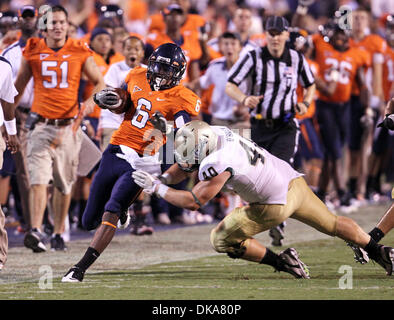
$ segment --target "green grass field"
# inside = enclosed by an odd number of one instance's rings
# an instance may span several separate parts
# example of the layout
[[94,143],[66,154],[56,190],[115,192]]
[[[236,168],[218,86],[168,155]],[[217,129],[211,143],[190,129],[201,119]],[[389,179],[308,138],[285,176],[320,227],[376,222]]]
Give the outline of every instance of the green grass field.
[[[83,254],[90,240],[75,241],[69,244],[70,250],[65,253],[49,252],[35,255],[25,248],[11,248],[7,266],[0,275],[0,300],[55,300],[59,299],[148,300],[267,300],[271,299],[300,300],[319,299],[326,300],[358,300],[362,299],[375,300],[392,300],[394,296],[394,276],[388,277],[380,266],[371,262],[365,265],[356,264],[351,250],[342,240],[325,236],[297,221],[289,220],[286,230],[286,242],[283,248],[272,248],[276,253],[287,247],[295,247],[310,270],[311,279],[295,279],[287,273],[275,273],[272,267],[251,263],[241,260],[233,260],[212,250],[209,243],[209,233],[214,225],[204,225],[154,233],[152,236],[138,237],[127,235],[115,237],[111,244],[86,274],[83,283],[61,283],[60,278]],[[362,209],[351,215],[368,232],[384,212],[385,206]],[[340,289],[340,280],[345,274],[340,272],[341,266],[349,266],[345,275],[349,275],[351,269],[352,289]],[[383,239],[382,243],[393,246],[394,242],[393,232]],[[44,279],[45,270],[51,270],[53,277],[52,285]],[[264,244],[269,245],[269,237],[264,234],[258,237]]]

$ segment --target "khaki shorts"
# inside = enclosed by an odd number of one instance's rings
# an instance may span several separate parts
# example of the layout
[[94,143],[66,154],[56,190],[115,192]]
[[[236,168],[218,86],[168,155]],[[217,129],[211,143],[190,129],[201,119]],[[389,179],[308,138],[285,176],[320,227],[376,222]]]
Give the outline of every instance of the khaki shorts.
[[113,132],[114,132],[118,129],[112,128],[103,128],[103,130],[101,138],[101,150],[104,152],[110,142],[110,140],[112,136]]
[[30,185],[47,185],[52,179],[54,187],[58,188],[62,193],[66,194],[70,193],[73,184],[77,178],[77,171],[79,155],[82,138],[82,130],[79,128],[75,135],[72,130],[72,125],[64,126],[59,126],[47,125],[43,123],[38,123],[33,130],[28,133],[27,154],[27,162],[30,179]]
[[1,135],[1,131],[0,133],[0,169],[2,168],[3,162],[3,154],[6,149],[6,145],[4,140]]
[[306,183],[303,176],[290,181],[286,205],[258,204],[245,206],[234,210],[220,222],[218,226],[211,231],[211,242],[217,252],[231,252],[233,246],[260,233],[278,225],[289,218],[293,218],[311,226],[321,232],[334,236],[336,233],[336,226],[337,216],[330,212],[325,205],[313,192]]

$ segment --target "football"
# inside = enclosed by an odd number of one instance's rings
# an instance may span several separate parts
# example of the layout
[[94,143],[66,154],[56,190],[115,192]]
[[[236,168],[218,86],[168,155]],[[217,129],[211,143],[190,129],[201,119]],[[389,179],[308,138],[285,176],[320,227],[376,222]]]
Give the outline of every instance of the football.
[[121,114],[129,110],[132,105],[132,101],[131,101],[129,93],[127,91],[120,88],[116,88],[113,90],[117,93],[121,100],[120,105],[116,107],[107,107],[109,108],[107,109],[116,114]]
[[129,93],[125,90],[118,88],[112,88],[108,87],[95,94],[94,94],[93,98],[95,103],[102,109],[107,109],[116,114],[120,114],[127,111],[132,106],[132,102]]

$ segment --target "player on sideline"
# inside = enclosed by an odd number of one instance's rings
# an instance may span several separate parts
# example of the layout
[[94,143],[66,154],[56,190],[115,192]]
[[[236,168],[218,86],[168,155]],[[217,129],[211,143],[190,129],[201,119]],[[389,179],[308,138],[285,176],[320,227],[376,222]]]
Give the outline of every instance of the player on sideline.
[[[82,141],[82,131],[75,121],[79,111],[78,90],[82,72],[95,85],[92,94],[99,91],[105,87],[103,78],[92,56],[92,52],[82,40],[67,38],[68,20],[68,13],[61,5],[51,6],[40,19],[40,23],[46,30],[42,30],[45,38],[30,38],[25,47],[18,75],[15,81],[15,87],[19,93],[15,99],[14,107],[18,106],[19,102],[30,79],[34,78],[34,98],[30,113],[26,122],[29,126],[27,142],[27,164],[30,180],[29,200],[31,217],[31,230],[25,235],[24,245],[36,252],[43,252],[47,250],[43,242],[44,236],[41,231],[44,213],[47,203],[47,187],[52,179],[54,190],[52,198],[54,217],[54,233],[51,239],[51,249],[63,251],[67,248],[61,235],[64,231],[70,203],[72,185],[76,180],[79,153]],[[89,97],[84,103],[87,115],[93,110],[94,104],[93,98]]]
[[[153,174],[160,173],[160,166],[158,150],[165,141],[164,133],[168,133],[164,125],[160,131],[155,129],[154,124],[166,123],[165,118],[175,121],[176,127],[181,127],[193,117],[198,115],[201,102],[196,94],[179,84],[184,74],[186,67],[186,59],[181,48],[171,43],[166,43],[158,47],[150,56],[148,62],[148,68],[137,66],[130,71],[125,80],[128,93],[123,94],[118,90],[108,88],[95,95],[95,101],[101,108],[116,109],[118,113],[125,111],[124,119],[120,127],[112,136],[110,143],[104,153],[98,170],[93,180],[87,205],[82,220],[83,226],[88,230],[97,229],[92,241],[85,254],[80,261],[69,270],[62,279],[62,282],[81,282],[87,269],[91,266],[111,241],[117,228],[126,228],[129,220],[128,209],[142,190],[131,178],[132,172],[141,168]],[[151,118],[157,112],[161,113],[160,120],[156,117]],[[132,102],[123,104],[124,100]],[[119,95],[125,96],[122,100]]]
[[[259,243],[253,236],[267,230],[291,217],[309,225],[326,234],[339,237],[357,244],[365,249],[371,257],[386,270],[387,275],[391,275],[393,271],[394,249],[390,247],[379,245],[350,218],[336,215],[330,212],[324,204],[307,185],[303,177],[288,164],[272,155],[252,142],[234,133],[225,127],[210,126],[204,122],[196,120],[187,124],[177,131],[175,138],[175,157],[177,163],[172,166],[159,178],[141,170],[132,173],[133,180],[146,191],[145,192],[158,195],[174,205],[192,210],[196,210],[210,200],[224,187],[238,193],[249,205],[235,209],[228,215],[212,230],[210,238],[215,251],[228,254],[232,258],[241,258],[246,260],[273,266],[275,270],[287,272],[298,278],[309,278],[309,272],[305,264],[299,259],[297,251],[293,248],[286,249],[278,255]],[[176,190],[167,186],[185,179],[193,170],[198,170],[199,183],[195,185],[191,191]]]

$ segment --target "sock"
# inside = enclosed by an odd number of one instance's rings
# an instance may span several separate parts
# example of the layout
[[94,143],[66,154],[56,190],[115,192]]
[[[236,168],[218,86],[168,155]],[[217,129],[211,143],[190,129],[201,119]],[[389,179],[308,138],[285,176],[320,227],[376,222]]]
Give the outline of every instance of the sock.
[[320,189],[318,189],[316,193],[315,193],[320,200],[324,202],[325,201],[326,193],[326,192]]
[[82,217],[85,210],[87,204],[87,200],[81,199],[79,201],[78,221],[80,222],[78,222],[81,227],[82,225]]
[[337,192],[339,198],[341,198],[345,193],[346,192],[342,189],[338,189]]
[[378,243],[385,235],[379,228],[375,227],[374,229],[369,232],[369,235]]
[[368,253],[369,257],[376,261],[377,257],[380,255],[379,250],[379,246],[377,242],[371,237],[370,241],[369,242],[364,249]]
[[88,248],[84,256],[83,257],[75,266],[86,271],[95,261],[100,255],[100,254],[98,251],[91,247],[88,247]]
[[349,181],[349,190],[352,195],[356,195],[357,179],[358,178],[350,178]]
[[142,212],[143,208],[143,201],[141,200],[136,200],[133,204],[133,210],[135,211],[136,215],[140,214]]
[[283,267],[283,263],[281,259],[277,254],[270,250],[271,249],[266,248],[266,253],[260,262],[260,264],[265,264],[273,266],[276,270],[280,271],[284,271]]
[[369,174],[367,179],[366,186],[366,192],[368,192],[368,193],[372,191],[373,187],[373,183],[374,177],[370,175]]
[[145,215],[140,214],[135,216],[135,223],[134,223],[136,227],[140,227],[146,224],[146,215]]
[[374,177],[373,181],[373,185],[374,191],[375,191],[380,194],[382,194],[381,187],[380,179],[381,173],[380,171],[377,176]]

